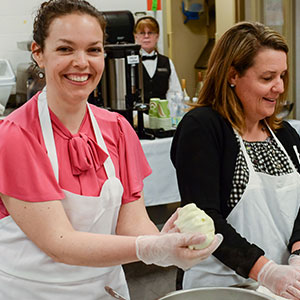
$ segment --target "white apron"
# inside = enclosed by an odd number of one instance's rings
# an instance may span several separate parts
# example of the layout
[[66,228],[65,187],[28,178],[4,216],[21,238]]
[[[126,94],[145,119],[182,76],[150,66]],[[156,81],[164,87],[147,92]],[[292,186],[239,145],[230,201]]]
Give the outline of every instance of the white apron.
[[[286,155],[293,170],[292,173],[280,176],[271,176],[263,173],[255,172],[251,161],[248,155],[241,137],[239,136],[241,147],[249,169],[249,181],[242,197],[238,203],[227,217],[227,221],[241,236],[246,238],[251,243],[255,244],[265,251],[265,256],[279,264],[287,262],[289,255],[287,247],[292,231],[295,219],[298,213],[300,200],[300,177],[286,151],[269,127],[269,129],[275,140]],[[245,285],[254,283],[253,279],[246,279],[238,275],[231,269],[222,263],[212,255],[207,259],[184,273],[183,288],[188,289],[197,287],[216,286],[224,287],[234,285]]]
[[[30,241],[12,219],[9,215],[0,220],[0,299],[45,300],[61,299],[66,300],[91,300],[110,299],[111,297],[105,292],[104,287],[108,285],[129,299],[129,294],[124,273],[121,266],[107,267],[103,268],[74,266],[55,262]],[[79,231],[107,234],[114,234],[123,192],[122,183],[115,177],[115,168],[109,155],[104,164],[105,170],[108,177],[104,184],[99,197],[90,197],[78,195],[64,190],[65,197],[62,201],[66,213],[75,229]],[[38,103],[39,117],[45,143],[55,175],[58,181],[58,167],[56,151],[51,122],[46,97],[45,89],[39,96]],[[88,108],[98,145],[108,154],[100,129],[89,106]]]

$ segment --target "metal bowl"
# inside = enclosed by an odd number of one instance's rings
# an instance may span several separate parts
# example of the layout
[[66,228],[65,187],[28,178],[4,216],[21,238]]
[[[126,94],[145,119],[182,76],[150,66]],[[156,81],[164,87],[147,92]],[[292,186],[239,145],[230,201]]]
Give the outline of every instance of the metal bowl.
[[282,105],[281,111],[277,114],[277,118],[278,117],[282,119],[283,119],[287,118],[293,109],[294,107],[294,103],[287,101]]
[[161,298],[158,300],[218,300],[272,300],[273,298],[254,291],[245,289],[228,287],[210,287],[208,288],[199,288],[187,290],[183,290],[172,292]]

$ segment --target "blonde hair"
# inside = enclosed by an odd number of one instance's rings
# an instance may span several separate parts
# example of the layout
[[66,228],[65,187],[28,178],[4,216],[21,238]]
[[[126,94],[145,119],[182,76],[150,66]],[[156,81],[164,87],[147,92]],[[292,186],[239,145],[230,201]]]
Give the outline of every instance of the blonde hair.
[[141,31],[142,31],[147,27],[152,31],[158,34],[159,34],[159,25],[156,19],[150,16],[146,16],[139,19],[138,19],[134,27],[134,34],[136,34]]
[[[194,106],[210,106],[231,123],[232,127],[236,129],[241,134],[245,126],[245,116],[242,104],[229,82],[229,73],[232,67],[238,72],[239,76],[243,76],[248,69],[254,64],[254,60],[260,50],[265,49],[271,49],[283,51],[288,54],[288,47],[286,41],[279,33],[260,23],[256,22],[241,22],[236,24],[223,34],[216,44],[209,59],[205,81],[200,93],[198,103]],[[279,113],[280,107],[286,98],[288,83],[288,71],[283,76],[285,91],[279,98],[276,104],[275,110],[272,116],[265,118],[272,131],[280,128],[282,120],[275,116]]]

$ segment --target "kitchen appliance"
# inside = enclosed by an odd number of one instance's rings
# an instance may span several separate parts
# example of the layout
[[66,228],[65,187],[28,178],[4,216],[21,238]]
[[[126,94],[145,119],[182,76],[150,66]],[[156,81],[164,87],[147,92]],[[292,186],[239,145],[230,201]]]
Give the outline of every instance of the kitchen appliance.
[[134,38],[133,34],[134,24],[134,17],[130,11],[111,11],[102,13],[107,23],[106,34],[107,36],[104,48],[106,54],[105,63],[105,69],[101,79],[97,87],[89,98],[89,102],[94,104],[122,114],[129,122],[133,127],[133,111],[137,109],[138,115],[138,120],[137,133],[140,139],[149,138],[154,138],[154,136],[145,132],[143,121],[143,112],[148,111],[148,106],[144,104],[143,93],[142,63],[140,59],[140,45],[134,44]]
[[270,300],[274,299],[270,297],[252,290],[238,288],[228,287],[210,287],[206,288],[199,288],[187,290],[183,290],[172,292],[158,300],[221,300],[219,299],[226,300]]
[[140,62],[139,55],[140,45],[134,44],[110,44],[105,46],[106,57],[105,62],[105,70],[103,76],[106,83],[107,92],[102,95],[107,95],[105,102],[110,109],[119,112],[125,116],[132,125],[133,123],[133,116],[132,112],[138,102],[142,101],[141,89],[139,88],[141,75],[140,70]]
[[[17,70],[16,93],[16,102],[17,108],[23,104],[39,91],[41,91],[46,84],[44,75],[38,67],[32,62],[21,63],[17,65]],[[21,41],[17,42],[17,46],[19,50],[31,52],[31,48],[32,40]]]
[[18,107],[25,103],[28,100],[27,95],[28,80],[29,76],[28,71],[30,67],[31,63],[29,62],[27,63],[20,63],[17,65],[16,78],[16,106]]
[[3,111],[3,113],[6,106],[12,90],[16,82],[15,74],[14,73],[12,67],[10,63],[7,59],[0,59],[0,104]]

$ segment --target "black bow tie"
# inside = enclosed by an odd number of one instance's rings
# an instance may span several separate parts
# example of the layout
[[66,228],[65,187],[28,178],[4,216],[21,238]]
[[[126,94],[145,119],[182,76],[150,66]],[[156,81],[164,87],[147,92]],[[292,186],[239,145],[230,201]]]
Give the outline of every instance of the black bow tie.
[[153,60],[158,56],[155,54],[151,56],[142,56],[142,61],[149,60]]

